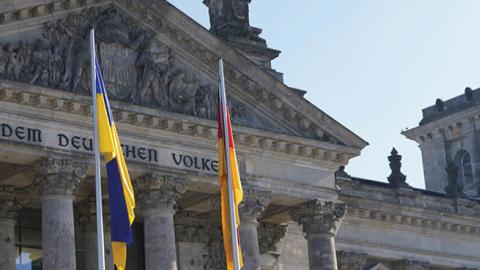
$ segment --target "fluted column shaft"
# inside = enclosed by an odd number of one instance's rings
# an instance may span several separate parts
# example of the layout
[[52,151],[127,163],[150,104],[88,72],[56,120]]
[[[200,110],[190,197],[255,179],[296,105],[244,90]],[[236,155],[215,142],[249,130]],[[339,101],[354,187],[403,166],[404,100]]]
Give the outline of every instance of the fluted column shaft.
[[15,217],[17,212],[21,207],[20,191],[12,186],[0,186],[0,269],[11,270],[16,270],[15,258],[16,260],[15,235],[14,229],[15,225]]
[[6,219],[0,218],[0,269],[11,270],[15,270],[16,268],[15,260],[16,256],[15,241],[15,236],[14,231],[15,221],[10,219]]
[[185,192],[186,180],[164,175],[163,176],[150,174],[137,179],[135,186],[138,194],[141,214],[144,220],[145,252],[145,262],[146,270],[177,270],[177,261],[175,241],[174,219],[176,200]]
[[74,195],[81,179],[86,176],[86,164],[76,163],[66,159],[55,159],[49,158],[40,162],[37,167],[37,173],[35,181],[38,191],[42,199],[42,240],[43,262],[43,269],[76,270],[73,203]]
[[[85,202],[81,202],[77,209],[78,211],[80,221],[85,233],[85,270],[98,270],[98,257],[97,234],[97,228],[96,205],[95,197],[91,197]],[[102,204],[103,206],[104,243],[105,257],[105,269],[113,269],[113,259],[111,249],[110,221],[110,217],[108,205],[108,200],[103,200]]]
[[244,264],[243,270],[260,270],[261,268],[260,248],[259,247],[257,226],[258,228],[258,219],[261,213],[263,212],[270,202],[271,193],[266,191],[262,191],[249,187],[244,190],[244,199],[239,208],[239,212],[241,220],[239,228],[240,234],[240,239]]
[[314,200],[303,204],[298,207],[291,210],[290,214],[294,220],[298,222],[302,226],[305,233],[308,244],[309,266],[309,270],[337,270],[337,264],[334,239],[335,236],[342,219],[345,215],[346,209],[346,205],[341,203],[336,203],[329,201]]

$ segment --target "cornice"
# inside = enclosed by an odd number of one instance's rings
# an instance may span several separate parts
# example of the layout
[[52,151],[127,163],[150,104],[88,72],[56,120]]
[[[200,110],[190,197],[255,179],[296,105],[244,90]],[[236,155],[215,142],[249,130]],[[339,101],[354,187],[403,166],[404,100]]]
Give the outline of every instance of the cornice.
[[363,220],[368,220],[373,221],[376,223],[381,222],[391,224],[395,224],[416,227],[422,229],[427,229],[435,231],[449,232],[468,235],[474,237],[480,237],[480,227],[478,226],[464,224],[420,217],[406,214],[375,209],[353,207],[349,207],[347,215],[348,218],[357,218]]
[[[292,156],[339,165],[347,163],[349,159],[359,154],[358,150],[350,147],[331,144],[303,138],[237,126],[234,126],[234,133],[235,139],[239,147],[245,147],[249,149],[259,149],[287,157]],[[217,139],[217,130],[215,121],[203,119],[186,115],[153,109],[112,101],[111,104],[114,118],[117,123],[125,124],[143,128],[161,130],[177,134],[212,140],[213,145]],[[0,81],[0,102],[6,102],[23,106],[57,112],[61,112],[78,117],[91,117],[91,98],[86,96],[9,81]],[[88,123],[89,119],[84,122]]]
[[458,132],[467,127],[471,127],[472,120],[476,122],[480,121],[480,106],[475,106],[465,110],[428,123],[402,132],[400,133],[409,139],[410,139],[415,141],[420,144],[433,141],[445,135],[448,138],[455,137]]

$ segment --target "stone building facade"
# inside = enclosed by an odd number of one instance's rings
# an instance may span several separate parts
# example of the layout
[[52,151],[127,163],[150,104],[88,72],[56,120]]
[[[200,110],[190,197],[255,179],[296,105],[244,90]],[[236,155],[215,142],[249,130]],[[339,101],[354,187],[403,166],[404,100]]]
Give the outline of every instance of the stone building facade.
[[480,89],[473,90],[467,86],[464,94],[445,101],[438,99],[434,105],[423,110],[423,118],[418,127],[402,132],[406,137],[417,142],[419,144],[422,154],[426,188],[428,190],[443,192],[449,183],[448,178],[448,172],[444,169],[448,166],[458,175],[456,180],[467,196],[476,198],[480,197],[480,137],[479,128],[480,122],[479,118],[480,110]]
[[[96,270],[95,220],[89,61],[87,33],[94,26],[97,34],[97,50],[136,194],[137,218],[133,226],[135,242],[128,249],[128,270],[225,269],[220,223],[215,103],[218,77],[217,60],[223,57],[236,146],[245,198],[240,208],[242,247],[246,269],[472,269],[480,267],[478,252],[480,245],[480,208],[475,200],[410,188],[401,172],[400,156],[393,152],[390,158],[392,173],[387,184],[350,177],[341,169],[367,145],[365,141],[306,100],[303,91],[286,86],[282,81],[282,73],[271,69],[271,61],[281,53],[268,47],[266,41],[260,37],[261,29],[250,26],[248,16],[249,0],[206,0],[212,25],[209,32],[164,0],[9,0],[0,2],[0,269]],[[109,244],[108,207],[105,207],[106,267],[113,269]],[[104,194],[105,205],[109,195]]]

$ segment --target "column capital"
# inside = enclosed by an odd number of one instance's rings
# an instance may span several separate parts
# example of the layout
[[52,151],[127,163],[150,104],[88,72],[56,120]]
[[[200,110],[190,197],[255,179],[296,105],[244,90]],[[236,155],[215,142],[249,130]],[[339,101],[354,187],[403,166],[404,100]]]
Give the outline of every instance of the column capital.
[[278,243],[285,237],[287,230],[288,225],[283,225],[266,222],[261,222],[258,228],[259,247],[261,254],[270,253],[274,253],[278,251],[277,248]]
[[[75,209],[75,213],[78,219],[78,223],[82,226],[85,232],[89,233],[97,231],[96,200],[95,196],[91,196],[85,200],[77,204]],[[103,199],[102,202],[103,226],[105,231],[108,232],[110,231],[110,216],[108,204],[108,199]]]
[[325,201],[316,199],[302,204],[290,210],[290,215],[292,219],[302,226],[304,231],[307,235],[312,234],[327,234],[336,235],[339,226],[346,213],[347,207],[345,203],[336,203],[332,201]]
[[142,212],[153,210],[174,210],[178,199],[186,192],[187,180],[184,178],[171,175],[147,174],[136,179],[135,186],[136,193],[138,194],[139,208]]
[[396,270],[428,270],[430,266],[430,263],[426,261],[418,261],[409,259],[405,259],[405,260],[398,261],[393,263],[393,269]]
[[367,254],[365,253],[361,253],[353,251],[337,251],[336,256],[337,254],[337,258],[338,270],[361,270],[365,264],[367,260]]
[[0,185],[0,219],[9,219],[14,220],[18,211],[23,207],[27,201],[28,193],[26,189],[17,188],[13,186],[7,185]]
[[260,215],[270,203],[271,199],[271,191],[265,191],[252,187],[246,187],[244,190],[244,196],[243,200],[239,206],[239,212],[241,220],[241,223],[253,223],[258,224],[258,219]]
[[52,157],[43,159],[36,163],[35,168],[35,172],[34,182],[38,192],[41,196],[52,195],[74,195],[82,179],[86,177],[87,173],[87,164],[82,162],[76,161],[70,159],[50,158]]

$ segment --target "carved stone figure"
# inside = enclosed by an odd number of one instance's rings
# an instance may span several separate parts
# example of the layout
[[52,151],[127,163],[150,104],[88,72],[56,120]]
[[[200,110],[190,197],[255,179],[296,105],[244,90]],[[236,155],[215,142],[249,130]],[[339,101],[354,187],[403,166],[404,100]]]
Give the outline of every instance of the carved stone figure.
[[196,82],[186,73],[182,71],[176,71],[172,76],[171,80],[169,84],[169,92],[170,100],[169,106],[173,111],[196,115],[195,101],[195,97],[199,86],[198,82]]
[[132,99],[143,104],[154,104],[162,108],[168,108],[168,95],[166,86],[169,80],[167,72],[173,64],[173,58],[169,49],[161,48],[152,42],[148,46],[144,51],[140,53],[136,62],[136,66],[140,73],[137,84],[138,92],[132,92]]
[[55,44],[50,52],[49,61],[49,63],[48,68],[49,66],[50,75],[49,80],[53,86],[57,87],[61,85],[62,79],[62,75],[65,69],[62,57],[61,50],[62,49],[59,44]]
[[17,53],[14,48],[13,44],[9,43],[7,43],[4,48],[5,52],[5,60],[6,66],[5,68],[7,79],[14,80],[18,80],[19,78],[20,72],[20,68],[17,57]]
[[216,103],[214,93],[214,87],[211,85],[207,85],[199,88],[196,94],[195,99],[195,103],[196,113],[195,115],[203,118],[212,119],[216,118],[215,109],[215,105]]
[[31,65],[29,74],[33,74],[32,75],[29,80],[30,85],[35,83],[44,87],[49,87],[49,75],[48,77],[49,72],[55,72],[50,69],[51,53],[50,49],[50,45],[46,39],[40,38],[35,43],[32,50],[30,59]]

